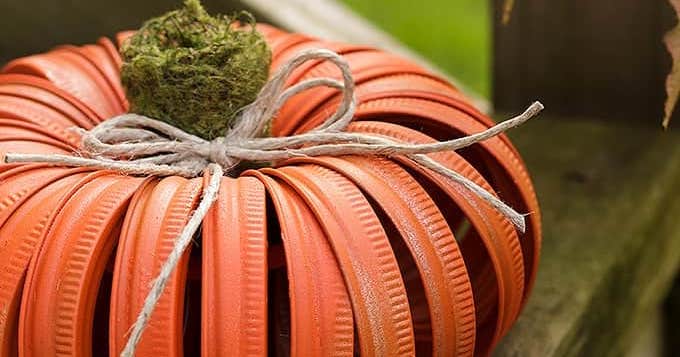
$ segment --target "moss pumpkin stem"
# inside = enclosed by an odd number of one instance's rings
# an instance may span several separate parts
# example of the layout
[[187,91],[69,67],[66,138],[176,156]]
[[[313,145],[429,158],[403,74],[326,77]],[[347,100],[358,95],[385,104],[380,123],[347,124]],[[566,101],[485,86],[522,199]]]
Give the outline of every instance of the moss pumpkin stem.
[[187,132],[210,140],[225,134],[240,109],[253,101],[268,78],[271,61],[271,52],[263,36],[255,29],[253,17],[248,15],[250,26],[236,26],[237,16],[210,16],[197,0],[185,0],[183,8],[146,21],[138,32],[122,45],[121,50],[123,61],[121,75],[132,112],[167,122]]

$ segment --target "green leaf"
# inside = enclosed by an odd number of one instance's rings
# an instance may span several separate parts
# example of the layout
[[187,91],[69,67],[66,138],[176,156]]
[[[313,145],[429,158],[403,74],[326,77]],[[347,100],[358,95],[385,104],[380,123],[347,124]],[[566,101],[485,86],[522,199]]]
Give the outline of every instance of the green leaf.
[[[664,40],[666,46],[672,58],[672,68],[666,79],[666,88],[667,96],[664,110],[665,112],[662,124],[665,129],[667,129],[672,115],[680,94],[680,22],[675,27],[666,34]],[[680,20],[680,0],[669,0],[679,18]]]

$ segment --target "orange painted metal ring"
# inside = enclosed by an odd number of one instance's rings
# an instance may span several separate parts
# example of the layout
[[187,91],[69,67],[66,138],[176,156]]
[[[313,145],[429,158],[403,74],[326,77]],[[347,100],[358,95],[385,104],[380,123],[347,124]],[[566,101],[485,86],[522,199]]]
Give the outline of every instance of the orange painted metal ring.
[[3,258],[0,262],[0,307],[4,313],[4,318],[0,320],[0,356],[18,356],[18,324],[21,296],[29,263],[35,253],[42,244],[45,232],[50,226],[54,216],[59,212],[64,202],[64,196],[82,186],[85,173],[79,172],[62,178],[46,186],[27,199],[0,227],[0,254]]
[[[124,109],[121,103],[117,100],[117,94],[109,81],[99,67],[100,64],[96,64],[91,56],[83,53],[81,48],[76,47],[77,50],[59,47],[45,54],[47,56],[60,58],[71,63],[95,83],[100,92],[107,101],[107,103],[113,111],[112,116],[124,113]],[[106,54],[103,58],[108,61]]]
[[23,295],[19,331],[19,349],[22,356],[42,356],[62,354],[73,356],[92,356],[94,350],[98,354],[104,353],[101,346],[93,346],[94,317],[100,284],[104,271],[117,242],[121,223],[131,197],[144,179],[109,174],[100,176],[85,185],[73,195],[61,210],[44,239],[42,247],[33,260],[29,269]]
[[290,301],[290,351],[280,351],[283,355],[300,356],[352,356],[354,352],[354,325],[350,300],[336,259],[324,233],[314,214],[299,195],[289,186],[257,171],[249,171],[244,175],[252,175],[264,183],[277,215],[279,228],[285,251]]
[[128,105],[124,90],[121,83],[120,74],[120,68],[111,58],[105,47],[91,44],[78,47],[69,45],[58,47],[57,50],[66,50],[80,56],[89,62],[98,72],[108,85],[108,87],[115,95],[118,100],[118,109],[123,112],[128,111]]
[[[122,65],[122,60],[119,52],[116,46],[108,37],[102,37],[98,39],[97,44],[103,48],[104,48],[110,59],[118,70],[119,71]],[[119,72],[117,76],[120,76]]]
[[54,130],[56,134],[62,137],[62,141],[71,145],[78,145],[80,141],[79,134],[65,130],[77,125],[62,113],[55,110],[48,106],[32,100],[5,94],[0,94],[0,118],[15,119],[35,124],[50,130]]
[[61,142],[45,137],[43,137],[39,135],[21,135],[9,136],[0,138],[0,160],[4,160],[4,155],[8,153],[45,154],[62,154],[66,155],[72,153],[72,147]]
[[257,179],[250,177],[222,179],[218,196],[203,224],[202,239],[202,281],[201,350],[203,356],[224,356],[228,355],[251,356],[267,356],[268,319],[267,314],[267,227],[264,186]]
[[[87,129],[92,127],[93,125],[102,121],[103,119],[79,99],[58,87],[53,83],[46,79],[32,75],[22,74],[0,74],[0,85],[6,85],[10,84],[31,86],[41,89],[46,92],[57,96],[79,110],[86,119],[83,120],[81,115],[70,116],[79,125]],[[59,109],[64,109],[60,105]],[[55,104],[50,101],[50,103]]]
[[[359,84],[355,93],[359,102],[367,102],[385,99],[396,99],[400,98],[409,99],[419,99],[434,102],[451,107],[464,113],[475,119],[485,126],[490,127],[496,124],[490,118],[480,112],[470,104],[468,100],[458,93],[450,91],[442,91],[436,92],[426,89],[418,89],[420,83],[424,78],[421,76],[416,76],[417,80],[401,80],[401,84],[404,88],[396,89],[396,84],[382,83],[392,77],[388,76],[379,78],[374,81]],[[524,167],[521,156],[508,137],[504,132],[496,136],[503,141],[512,151]],[[339,104],[340,99],[336,90],[333,100],[330,100],[323,104],[333,107]]]
[[302,44],[315,41],[314,38],[302,34],[296,33],[289,33],[285,35],[277,37],[268,42],[272,53],[272,64],[271,69],[276,70],[283,62],[282,55],[287,52],[289,48]]
[[[289,161],[285,164],[302,163],[312,163],[323,166],[343,174],[362,190],[364,194],[375,202],[374,208],[384,220],[389,220],[392,224],[383,224],[384,227],[393,227],[395,231],[388,230],[393,249],[398,258],[402,272],[413,270],[413,274],[403,274],[411,306],[417,344],[421,352],[450,356],[471,356],[474,350],[475,316],[472,292],[467,270],[453,234],[438,208],[422,187],[404,170],[394,163],[386,159],[349,156],[342,158],[325,157],[321,158],[302,158]],[[418,302],[420,306],[414,306],[413,301]],[[425,310],[420,315],[418,310]]]
[[53,92],[32,85],[24,84],[3,83],[0,78],[0,94],[13,96],[31,100],[54,109],[62,114],[79,126],[88,128],[92,126],[92,122],[88,116],[70,102],[64,99]]
[[115,38],[117,47],[120,48],[124,42],[132,36],[133,36],[136,31],[130,30],[126,30],[128,31],[123,31],[116,33]]
[[342,271],[352,304],[359,342],[359,349],[362,356],[378,356],[383,355],[398,356],[413,355],[415,351],[413,328],[407,296],[397,263],[384,230],[370,205],[355,185],[339,174],[319,166],[312,165],[292,166],[275,169],[261,169],[263,173],[286,182],[302,197],[315,214],[330,242]]
[[[352,53],[363,52],[368,51],[372,52],[377,51],[372,47],[363,45],[359,45],[331,42],[313,39],[306,41],[300,41],[276,53],[276,56],[272,62],[272,69],[277,70],[279,66],[289,60],[294,56],[303,51],[311,49],[327,49],[335,52],[340,55],[346,55]],[[299,67],[290,78],[289,83],[294,83],[299,80],[299,76],[305,73],[310,69],[326,61],[322,60],[310,60]]]
[[[496,137],[479,143],[468,150],[461,151],[461,155],[485,176],[492,184],[502,199],[521,212],[531,213],[527,218],[527,229],[521,239],[526,275],[524,299],[525,303],[535,279],[540,252],[541,236],[541,226],[540,211],[531,180],[523,164],[512,151],[501,139]],[[434,102],[417,99],[387,99],[361,103],[357,112],[356,120],[370,120],[374,118],[419,129],[424,133],[431,133],[437,140],[476,133],[485,130],[487,127],[459,110]],[[385,116],[386,111],[390,114]]]
[[[350,48],[339,52],[349,64],[354,80],[357,85],[370,80],[387,76],[410,74],[416,74],[439,81],[443,85],[447,86],[451,91],[456,92],[455,88],[442,79],[419,66],[403,58],[370,48]],[[272,127],[274,135],[286,136],[292,133],[315,108],[327,112],[330,106],[324,105],[324,101],[338,94],[337,90],[330,88],[320,88],[313,91],[306,91],[290,98],[282,108]],[[341,80],[341,74],[337,66],[328,61],[314,61],[303,66],[290,77],[288,84],[298,83],[306,79],[327,77]]]
[[[111,297],[111,307],[109,331],[110,335],[110,354],[117,355],[122,351],[127,341],[128,331],[136,320],[153,281],[172,249],[175,241],[197,205],[202,189],[202,178],[188,180],[175,176],[162,179],[157,185],[145,188],[131,205],[122,227],[120,241],[116,256]],[[170,278],[162,296],[157,304],[136,350],[136,356],[181,356],[183,352],[183,330],[185,289],[191,244]]]
[[[320,112],[328,114],[331,108],[336,108],[341,98],[337,90],[330,88],[321,88],[301,93],[291,98],[281,109],[280,113],[274,121],[272,127],[272,132],[278,136],[286,136],[301,131],[300,127],[304,126],[307,119],[312,118]],[[409,75],[421,77],[444,85],[438,77],[429,74],[423,70],[414,71],[414,67],[396,64],[389,66],[373,66],[354,68],[352,75],[357,86],[355,93],[359,103],[364,100],[364,96],[367,91],[362,90],[363,84],[384,78]],[[327,73],[319,72],[313,76],[328,77],[339,79],[339,73],[334,72],[330,66],[326,66]],[[450,92],[456,93],[452,87],[447,87]],[[302,79],[307,79],[313,77],[305,75]]]
[[121,113],[113,99],[113,93],[107,94],[107,84],[93,68],[88,68],[89,63],[83,59],[79,61],[73,57],[63,56],[56,52],[51,52],[17,59],[10,62],[2,69],[2,73],[9,73],[33,75],[50,80],[58,87],[78,98],[91,109],[95,111],[100,118],[109,118]]
[[289,33],[277,27],[264,23],[257,23],[256,28],[265,38],[269,43],[273,39],[279,37],[288,35]]
[[[0,119],[0,140],[3,139],[20,138],[40,140],[45,138],[51,140],[59,142],[60,148],[63,143],[61,133],[57,133],[45,129],[35,124],[16,119]],[[65,145],[75,150],[75,147],[67,144]]]
[[[472,228],[465,236],[461,237],[461,249],[470,269],[475,290],[480,325],[491,325],[494,332],[482,338],[478,347],[483,349],[494,345],[508,330],[518,315],[523,296],[525,269],[519,239],[513,226],[490,206],[478,199],[472,205],[468,202],[471,198],[449,181],[429,170],[421,167],[405,157],[398,156],[393,158],[407,168],[435,200],[450,221],[462,213],[470,223]],[[394,138],[401,142],[420,143],[429,143],[435,140],[421,133],[395,124],[369,121],[350,124],[350,131],[364,132]],[[434,159],[470,179],[490,192],[494,192],[486,180],[465,160],[453,151],[429,155]],[[491,280],[485,284],[494,290],[481,289],[481,280]],[[497,318],[488,315],[495,307]],[[484,270],[484,274],[479,274],[480,267],[491,267]]]
[[[477,169],[490,182],[502,199],[520,212],[531,213],[527,218],[527,229],[521,239],[525,270],[525,278],[524,305],[534,283],[540,253],[541,235],[540,211],[531,180],[523,164],[509,147],[499,138],[492,138],[461,151],[461,155]],[[485,125],[461,111],[436,102],[413,98],[388,98],[361,102],[357,109],[355,120],[362,121],[381,121],[399,124],[416,129],[439,140],[446,140],[464,135],[473,134],[488,129]],[[296,132],[303,132],[320,124],[325,118],[324,113],[320,112],[310,118]]]

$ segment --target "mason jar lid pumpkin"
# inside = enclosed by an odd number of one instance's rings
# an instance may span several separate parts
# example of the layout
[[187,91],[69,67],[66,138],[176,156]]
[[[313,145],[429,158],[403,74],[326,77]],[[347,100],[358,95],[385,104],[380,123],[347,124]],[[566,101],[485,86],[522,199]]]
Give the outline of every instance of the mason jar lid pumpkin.
[[0,153],[6,161],[0,168],[0,253],[0,305],[6,313],[0,321],[1,356],[87,355],[266,355],[271,354],[361,356],[430,354],[467,356],[488,354],[519,316],[535,278],[541,239],[540,212],[531,181],[518,153],[503,132],[528,120],[543,108],[537,102],[519,116],[496,126],[449,83],[409,60],[365,46],[326,41],[256,23],[248,15],[210,16],[196,0],[186,0],[183,8],[148,21],[136,32],[121,32],[114,43],[104,38],[91,45],[59,47],[49,52],[17,59],[6,65],[0,75]]

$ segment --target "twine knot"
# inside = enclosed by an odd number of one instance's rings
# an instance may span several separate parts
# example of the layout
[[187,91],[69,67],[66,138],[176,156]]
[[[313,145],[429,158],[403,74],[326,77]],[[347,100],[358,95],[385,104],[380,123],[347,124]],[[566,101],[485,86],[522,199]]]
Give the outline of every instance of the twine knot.
[[234,161],[230,158],[229,153],[226,148],[226,137],[218,137],[210,142],[208,156],[210,161],[218,164],[223,167],[229,167],[234,165]]
[[[240,162],[269,163],[301,156],[377,155],[384,156],[402,155],[422,166],[438,173],[485,201],[499,211],[522,233],[525,229],[524,216],[469,179],[433,160],[425,154],[460,149],[495,136],[511,128],[521,125],[543,110],[542,103],[534,102],[524,113],[481,132],[452,140],[427,144],[407,144],[372,134],[345,132],[356,111],[355,85],[349,65],[340,55],[325,49],[313,49],[299,53],[285,64],[265,85],[254,102],[242,109],[236,123],[223,136],[210,141],[194,136],[166,123],[133,113],[124,114],[104,121],[89,131],[81,128],[74,129],[82,136],[81,156],[28,154],[6,154],[5,162],[41,162],[61,166],[80,166],[114,170],[128,174],[143,175],[196,177],[207,171],[211,177],[198,207],[183,230],[154,283],[135,324],[121,356],[133,356],[135,349],[170,276],[217,196],[223,173],[232,174]],[[287,137],[261,137],[264,131],[287,100],[300,92],[319,86],[333,87],[341,92],[342,99],[335,113],[311,131]],[[293,71],[306,61],[327,59],[339,68],[342,74],[342,81],[329,78],[312,78],[286,88],[285,84]]]

